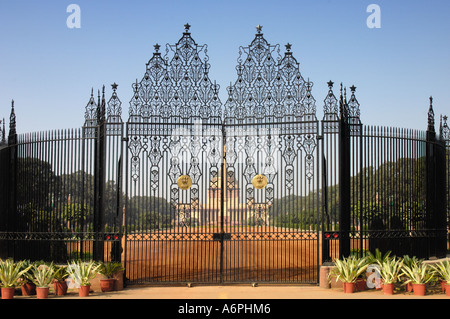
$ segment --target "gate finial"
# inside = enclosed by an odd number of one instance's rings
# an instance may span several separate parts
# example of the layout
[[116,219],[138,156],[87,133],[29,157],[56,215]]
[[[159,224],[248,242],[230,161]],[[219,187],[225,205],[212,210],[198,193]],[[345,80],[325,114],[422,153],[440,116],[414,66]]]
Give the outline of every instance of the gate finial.
[[262,28],[262,27],[263,26],[260,25],[256,26],[256,27],[258,35],[259,34],[261,34]]
[[288,42],[285,46],[286,50],[289,52],[290,52],[292,45],[289,43]]
[[435,117],[433,109],[433,98],[434,97],[430,96],[430,105],[428,113],[428,131],[433,132],[435,131],[434,127],[435,123]]
[[343,85],[341,81],[340,86],[340,90],[339,107],[339,114],[340,118],[343,118],[344,114],[344,110],[343,93]]
[[14,100],[12,100],[11,105],[10,123],[10,127],[9,136],[12,136],[16,134],[16,117],[14,107]]
[[3,123],[2,121],[3,126],[2,133],[2,143],[5,143],[6,142],[5,129],[5,118],[3,118]]
[[334,84],[335,83],[330,80],[331,81],[327,82],[329,89],[332,89]]

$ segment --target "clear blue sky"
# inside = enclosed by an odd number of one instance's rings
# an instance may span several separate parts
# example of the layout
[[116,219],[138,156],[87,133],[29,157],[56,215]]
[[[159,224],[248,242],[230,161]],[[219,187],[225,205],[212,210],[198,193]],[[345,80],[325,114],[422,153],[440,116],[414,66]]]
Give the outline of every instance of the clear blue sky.
[[[292,43],[292,51],[300,64],[302,76],[314,82],[313,94],[317,102],[318,118],[322,118],[322,108],[327,89],[327,81],[334,80],[336,95],[340,81],[348,87],[354,84],[357,88],[357,97],[361,105],[361,117],[364,124],[406,127],[425,130],[430,95],[434,96],[434,105],[437,121],[440,114],[450,115],[450,0],[419,1],[379,0],[319,0],[313,1],[291,0],[228,0],[102,1],[98,0],[44,1],[18,0],[0,0],[0,117],[9,118],[11,98],[15,100],[18,132],[22,133],[52,129],[80,127],[84,121],[84,111],[92,86],[96,92],[105,83],[108,99],[111,93],[110,84],[117,82],[125,120],[132,95],[131,83],[143,77],[146,62],[151,58],[154,44],[176,43],[182,34],[185,22],[191,24],[192,37],[200,44],[207,44],[211,67],[210,78],[221,85],[220,98],[225,102],[227,85],[236,79],[235,69],[239,46],[246,46],[253,40],[257,24],[262,25],[265,38],[272,44]],[[81,29],[68,29],[66,7],[73,2],[81,7]],[[381,7],[381,29],[368,29],[366,7],[373,2]]]

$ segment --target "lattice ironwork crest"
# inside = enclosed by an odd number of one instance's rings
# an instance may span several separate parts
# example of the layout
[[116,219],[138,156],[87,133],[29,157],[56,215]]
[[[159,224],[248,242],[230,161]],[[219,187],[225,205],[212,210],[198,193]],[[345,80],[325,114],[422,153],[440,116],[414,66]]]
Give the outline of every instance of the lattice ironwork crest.
[[198,45],[191,36],[190,27],[187,23],[184,34],[175,45],[167,44],[164,57],[160,51],[160,45],[156,44],[153,56],[146,65],[146,71],[141,81],[133,84],[134,95],[130,102],[129,122],[158,122],[162,120],[168,122],[189,122],[195,119],[210,123],[212,122],[219,123],[222,115],[222,104],[218,96],[219,85],[209,79],[210,66],[207,51],[207,45]]
[[311,93],[312,83],[304,80],[299,70],[299,64],[291,52],[291,44],[286,44],[286,51],[283,58],[280,54],[280,45],[270,45],[263,35],[259,27],[254,39],[248,47],[240,47],[239,53],[238,64],[236,68],[238,77],[236,81],[228,87],[228,98],[225,104],[225,123],[256,123],[292,120],[316,120],[316,110],[315,101]]

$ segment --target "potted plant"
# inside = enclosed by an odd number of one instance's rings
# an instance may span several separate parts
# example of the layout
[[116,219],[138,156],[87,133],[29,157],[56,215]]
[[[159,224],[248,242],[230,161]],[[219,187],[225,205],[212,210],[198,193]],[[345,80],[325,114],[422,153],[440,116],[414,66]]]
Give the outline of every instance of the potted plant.
[[100,280],[100,284],[102,292],[106,292],[114,290],[114,283],[116,279],[114,277],[115,274],[124,269],[121,262],[109,262],[105,263],[103,262],[99,264],[98,274],[99,273],[105,277],[101,279]]
[[53,276],[54,280],[53,282],[54,286],[55,294],[59,296],[66,295],[68,287],[66,280],[69,275],[67,271],[67,266],[65,265],[55,265],[54,268],[54,272]]
[[22,269],[24,269],[28,268],[28,271],[21,276],[21,279],[20,284],[21,288],[22,296],[31,296],[36,294],[36,286],[29,278],[31,269],[33,265],[33,263],[29,260],[24,260],[22,264]]
[[79,261],[73,261],[68,264],[67,270],[70,276],[71,274],[75,281],[79,286],[79,297],[85,297],[89,296],[90,287],[91,285],[90,281],[95,277],[98,271],[99,266],[96,262],[91,260],[87,262]]
[[15,287],[19,284],[22,278],[21,277],[32,267],[30,266],[23,268],[24,261],[14,262],[11,258],[6,260],[0,260],[0,278],[2,299],[12,299],[14,296]]
[[450,285],[450,260],[446,259],[448,260],[441,261],[430,266],[433,270],[434,275],[440,279],[442,291],[448,296],[450,296],[450,289],[448,288]]
[[53,263],[47,264],[35,264],[31,270],[31,274],[29,278],[36,286],[36,294],[38,299],[44,299],[48,298],[49,292],[49,286],[53,280],[54,268]]
[[366,286],[370,288],[370,289],[374,288],[378,290],[382,289],[381,282],[380,270],[380,266],[384,261],[390,257],[391,251],[387,251],[384,255],[377,247],[374,253],[367,251],[366,254],[366,260],[369,265],[367,268],[366,277]]
[[[408,255],[404,255],[403,258],[403,265],[406,267],[410,267],[410,268],[415,264],[421,263],[425,260],[423,259],[419,259],[415,256],[411,257]],[[404,284],[407,292],[413,292],[413,286],[411,282],[407,280],[409,278],[401,274],[400,279],[403,279]]]
[[392,295],[394,292],[394,286],[399,279],[400,274],[402,270],[403,264],[403,260],[395,257],[391,258],[387,258],[383,260],[380,264],[380,275],[383,282],[383,293],[386,295]]
[[360,258],[353,256],[349,256],[348,258],[338,259],[334,261],[335,266],[330,273],[330,277],[336,277],[336,281],[341,280],[343,284],[344,293],[353,293],[355,290],[355,284],[359,276],[364,272],[365,272],[368,265],[366,257]]
[[420,262],[421,263],[413,263],[411,266],[403,265],[402,269],[402,273],[408,278],[407,283],[410,282],[412,283],[413,289],[415,295],[424,296],[426,291],[426,285],[433,277],[433,273],[428,265],[424,263]]

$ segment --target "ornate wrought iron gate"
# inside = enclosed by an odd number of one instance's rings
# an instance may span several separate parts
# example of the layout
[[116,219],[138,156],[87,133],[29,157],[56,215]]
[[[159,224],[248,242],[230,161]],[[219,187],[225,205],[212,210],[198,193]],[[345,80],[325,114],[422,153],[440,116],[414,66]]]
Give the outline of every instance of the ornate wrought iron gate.
[[226,88],[227,98],[223,104],[219,97],[219,86],[209,78],[210,65],[206,45],[196,44],[187,25],[181,38],[175,45],[166,45],[164,53],[157,44],[142,78],[134,83],[128,121],[123,122],[121,102],[117,94],[117,84],[112,84],[112,97],[107,101],[104,87],[96,102],[93,90],[85,110],[85,122],[82,129],[38,133],[16,134],[14,101],[11,106],[9,137],[6,141],[4,121],[0,146],[0,258],[30,259],[63,262],[76,258],[124,262],[128,283],[245,282],[317,283],[319,268],[322,263],[353,254],[361,256],[377,248],[401,256],[406,254],[420,258],[445,257],[448,239],[449,164],[450,136],[446,117],[441,117],[439,132],[435,131],[435,120],[432,102],[430,97],[427,132],[362,125],[354,86],[350,87],[349,98],[341,83],[339,100],[335,97],[331,80],[323,108],[323,118],[318,122],[311,82],[300,75],[299,66],[288,43],[282,55],[280,45],[269,45],[259,27],[250,45],[239,48],[236,80]]
[[[128,236],[126,245],[127,275],[131,282],[317,282],[317,271],[319,263],[319,240],[317,230],[319,208],[317,192],[318,176],[316,172],[318,125],[315,102],[311,94],[312,83],[304,80],[299,71],[299,63],[294,59],[289,43],[283,57],[278,46],[270,45],[264,38],[260,27],[251,45],[240,48],[237,68],[237,80],[228,87],[228,98],[224,106],[218,97],[219,86],[210,80],[207,46],[195,43],[186,24],[182,38],[174,45],[167,45],[164,58],[157,44],[141,81],[136,81],[126,131],[128,153],[126,187],[128,200],[126,214]],[[286,221],[287,216],[294,216],[295,221]]]

